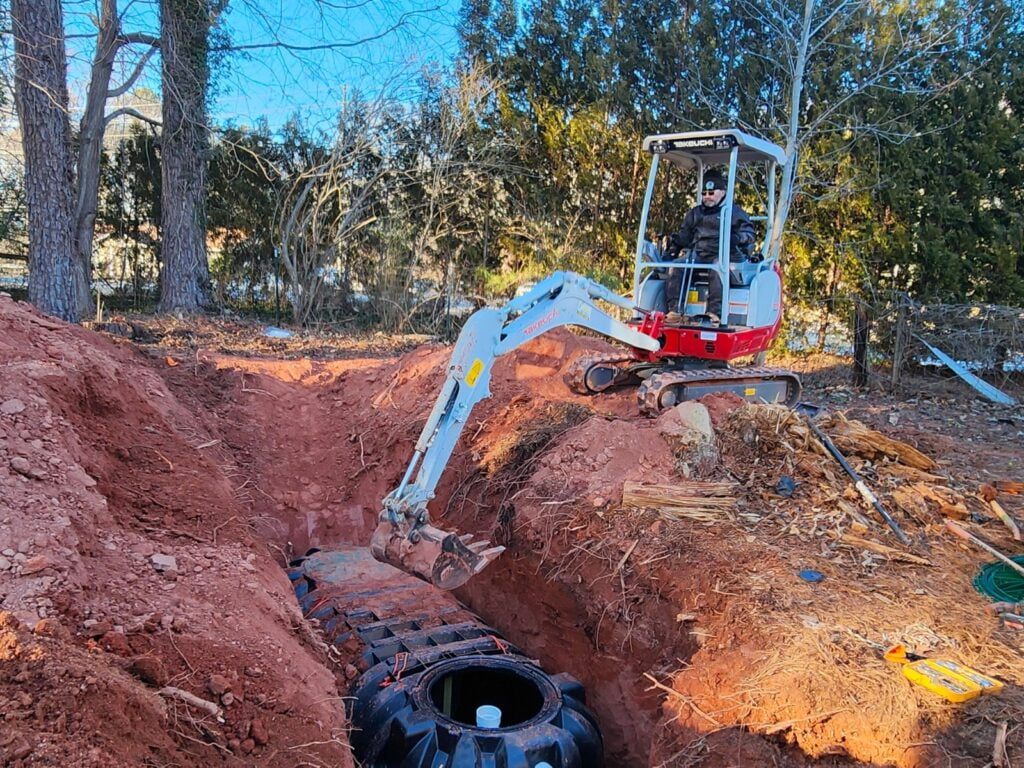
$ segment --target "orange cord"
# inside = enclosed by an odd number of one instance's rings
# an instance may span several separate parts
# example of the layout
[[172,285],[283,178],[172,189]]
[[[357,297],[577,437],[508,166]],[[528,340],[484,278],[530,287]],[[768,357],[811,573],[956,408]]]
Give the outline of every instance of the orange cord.
[[400,681],[402,674],[406,671],[408,664],[408,658],[409,654],[406,652],[398,652],[395,657],[395,665],[391,675],[386,676],[380,684],[382,689]]
[[321,607],[330,599],[329,596],[324,596],[312,605],[308,611],[304,615],[304,617],[309,617],[314,613]]

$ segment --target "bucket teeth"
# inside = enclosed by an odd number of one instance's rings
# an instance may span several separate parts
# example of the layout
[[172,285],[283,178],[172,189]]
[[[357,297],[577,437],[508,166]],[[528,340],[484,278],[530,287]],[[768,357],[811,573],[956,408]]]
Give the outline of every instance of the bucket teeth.
[[453,589],[461,585],[480,572],[505,550],[502,546],[492,547],[487,540],[472,542],[472,534],[460,535],[437,528],[429,524],[418,526],[411,537],[402,525],[396,525],[385,519],[380,522],[372,537],[371,550],[376,559],[429,582],[443,589]]
[[497,546],[490,549],[485,550],[479,553],[480,561],[475,570],[474,575],[482,570],[493,560],[506,550],[504,546]]

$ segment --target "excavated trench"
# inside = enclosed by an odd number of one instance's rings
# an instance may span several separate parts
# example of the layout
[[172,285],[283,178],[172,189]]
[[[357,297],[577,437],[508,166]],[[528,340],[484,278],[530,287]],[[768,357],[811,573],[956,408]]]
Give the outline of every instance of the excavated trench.
[[587,611],[567,588],[542,576],[539,560],[533,556],[512,552],[455,593],[462,601],[511,640],[536,656],[546,668],[563,670],[577,677],[587,690],[587,701],[598,717],[605,743],[606,764],[647,766],[660,715],[660,695],[649,691],[643,675],[650,667],[635,662],[661,656],[661,649],[639,647],[614,654],[602,649],[601,629],[610,639],[614,634],[608,621],[603,628],[594,624]]
[[[525,762],[493,760],[493,765],[571,767],[597,764],[571,757],[594,739],[578,723],[587,720],[599,737],[605,766],[648,766],[664,762],[677,738],[700,741],[701,731],[664,727],[663,693],[651,688],[647,673],[665,679],[698,652],[697,640],[676,615],[690,592],[715,590],[711,563],[683,554],[670,571],[624,569],[632,540],[657,534],[644,529],[620,530],[608,541],[608,520],[599,519],[608,502],[595,497],[627,480],[672,473],[673,455],[648,420],[637,418],[633,398],[603,398],[599,414],[586,402],[567,400],[559,372],[567,351],[536,346],[496,369],[493,397],[477,406],[430,507],[436,524],[505,544],[509,549],[488,569],[454,592],[453,617],[439,624],[416,617],[416,607],[435,604],[411,588],[409,605],[367,607],[383,594],[369,567],[346,575],[345,598],[320,604],[299,593],[301,608],[327,632],[351,632],[338,646],[356,669],[349,675],[349,694],[357,698],[350,717],[364,736],[352,738],[357,758],[403,751],[421,758],[428,753],[471,761],[456,735],[471,733],[470,742],[493,757],[497,747],[475,730],[474,711],[479,705],[498,703],[519,726],[558,720],[577,746],[555,747],[561,738],[517,746]],[[277,363],[224,358],[206,373],[204,403],[222,416],[221,432],[252,493],[253,521],[259,536],[295,560],[312,547],[326,551],[367,546],[383,497],[399,483],[426,413],[436,396],[448,350],[426,346],[394,362],[374,360]],[[399,654],[425,651],[426,657],[400,697],[381,700],[383,680],[401,669]],[[802,755],[735,728],[736,742],[756,742],[752,760],[806,766]],[[419,707],[434,712],[433,726],[407,714]],[[564,510],[565,516],[545,523],[546,510]],[[372,616],[339,617],[365,608]],[[552,696],[567,705],[550,712]],[[603,547],[582,554],[580,543]],[[483,693],[501,690],[497,703]],[[360,633],[361,621],[379,625]],[[454,666],[432,671],[441,660]]]
[[[276,408],[265,408],[267,397],[249,396],[255,411],[242,400],[228,410],[235,427],[230,437],[238,461],[260,489],[253,496],[259,533],[275,547],[299,557],[309,548],[366,547],[375,524],[381,498],[397,483],[406,466],[423,411],[431,405],[437,366],[447,353],[432,351],[421,380],[409,378],[388,390],[389,374],[379,375],[369,366],[332,379],[321,372],[316,381],[291,381],[279,370],[238,373],[238,359],[226,360],[209,380],[220,400],[238,388],[272,394]],[[601,733],[605,765],[646,766],[661,715],[659,693],[649,691],[643,673],[652,670],[652,659],[684,660],[692,650],[677,634],[662,649],[624,633],[614,616],[595,607],[608,596],[588,594],[586,586],[603,572],[580,570],[573,586],[551,577],[554,553],[543,554],[513,536],[504,541],[510,549],[480,575],[453,595],[486,626],[551,675],[566,674],[579,681],[579,690]],[[499,469],[480,469],[480,454],[517,431],[501,423],[492,435],[481,435],[474,448],[464,447],[471,435],[462,441],[438,490],[437,521],[445,526],[490,535],[515,511]],[[517,413],[524,399],[510,409],[496,397],[479,407],[481,420],[496,412],[500,417],[543,426],[553,419],[560,431],[590,417],[589,409],[572,406],[570,422],[561,424],[562,410],[553,417],[542,400],[538,412]],[[519,440],[501,466],[528,467],[558,435],[544,432],[539,440],[532,432]],[[371,407],[382,391],[391,395],[398,407]],[[447,501],[458,497],[465,514],[444,514]],[[345,578],[354,583],[373,579],[370,572]],[[375,588],[355,589],[360,599],[369,600]],[[674,623],[667,607],[658,622]],[[520,484],[526,479],[520,471],[515,478]]]
[[[326,638],[350,658],[360,673],[352,685],[350,716],[359,733],[377,735],[352,739],[357,759],[395,760],[399,754],[459,755],[456,734],[468,729],[491,759],[498,744],[473,730],[472,714],[480,704],[499,705],[523,755],[523,763],[505,756],[507,768],[527,768],[544,760],[560,768],[596,767],[602,753],[605,765],[646,766],[660,713],[658,696],[642,685],[644,668],[632,658],[648,660],[657,648],[616,655],[596,650],[594,627],[572,593],[538,574],[536,560],[511,554],[452,595],[372,560],[364,547],[332,547],[293,561],[288,571],[305,617],[315,619]],[[436,698],[439,688],[422,678],[445,677],[445,659],[455,666],[449,677],[464,695],[444,717],[430,711],[435,732],[429,747],[423,745],[423,690]],[[393,681],[397,669],[405,682],[388,696],[378,695],[384,680]],[[491,762],[447,762],[451,766],[491,765]],[[550,738],[552,723],[566,732]],[[558,746],[567,739],[574,747]]]
[[[661,694],[651,690],[642,673],[650,671],[652,659],[666,659],[683,664],[695,648],[690,641],[660,648],[627,636],[614,617],[598,614],[594,607],[603,595],[585,605],[588,596],[551,577],[553,562],[511,540],[509,549],[493,565],[451,594],[404,575],[400,579],[428,604],[458,603],[461,613],[468,609],[491,634],[511,643],[516,664],[528,672],[537,668],[558,676],[553,689],[550,682],[541,686],[574,706],[585,703],[601,736],[577,733],[582,760],[572,750],[549,752],[531,727],[522,729],[519,738],[528,743],[540,741],[542,746],[524,750],[528,760],[520,763],[506,756],[498,765],[517,768],[541,764],[530,761],[542,757],[555,768],[597,767],[600,753],[606,766],[647,766],[661,716]],[[476,659],[462,662],[472,667],[481,703],[493,703],[500,692],[505,709],[531,708],[520,720],[534,719],[531,700],[544,698],[528,677],[489,677],[480,660],[493,651],[485,640],[483,649],[469,644],[463,650]],[[393,710],[396,705],[366,698],[366,689],[375,690],[380,670],[395,666],[393,653],[378,659],[379,668],[362,672],[357,681],[353,721],[357,727],[371,727],[389,734],[398,726],[378,712]],[[346,533],[310,538],[310,546],[331,549],[342,543],[363,546],[375,520],[367,507],[355,541]],[[485,490],[473,502],[475,519],[496,520],[515,513],[507,503],[500,509]],[[364,568],[358,576],[347,576],[361,600],[372,601],[374,568]],[[575,576],[578,588],[603,575],[601,562]],[[417,749],[415,740],[402,737],[402,746],[393,748],[411,755]],[[443,523],[461,530],[471,530],[472,523],[456,517]],[[384,474],[400,475],[405,465],[401,459],[380,471]],[[367,744],[355,739],[356,759],[365,759]],[[670,628],[674,622],[666,607],[664,616],[649,616]],[[424,632],[424,625],[412,615],[412,632]],[[458,746],[446,751],[443,743],[430,747],[449,757]],[[453,716],[456,732],[470,719],[465,714],[461,721]],[[588,745],[594,738],[602,748],[596,752]],[[549,728],[552,714],[541,718]],[[308,616],[310,604],[308,600],[302,607]],[[463,762],[444,763],[455,768]],[[471,761],[464,765],[490,765]]]
[[547,673],[532,657],[462,606],[452,595],[373,560],[366,548],[343,548],[313,552],[292,562],[287,572],[305,616],[318,622],[324,636],[353,666],[349,714],[354,727],[352,743],[356,758],[366,765],[411,765],[422,766],[532,768],[546,764],[563,768],[596,768],[602,764],[602,740],[593,715],[585,706],[585,689],[572,675]]
[[[647,766],[660,711],[659,698],[642,684],[645,667],[633,663],[631,654],[614,655],[594,649],[599,639],[586,613],[570,592],[539,574],[536,560],[511,553],[452,595],[372,560],[366,548],[333,546],[292,562],[288,572],[304,615],[316,621],[327,640],[353,661],[359,675],[353,680],[349,713],[357,732],[352,741],[356,757],[373,765],[399,764],[399,759],[447,758],[449,767],[499,764],[508,768],[530,768],[544,761],[559,768],[597,767],[603,755],[604,765]],[[473,715],[479,705],[497,705],[503,713],[500,739],[474,728]],[[441,691],[454,685],[455,700],[441,707]],[[657,649],[637,649],[635,658],[648,659]],[[465,732],[474,747],[459,744],[459,735]],[[500,751],[505,762],[493,762]]]
[[[289,571],[305,617],[316,620],[328,640],[349,653],[360,673],[349,692],[355,698],[349,714],[355,725],[385,735],[408,724],[394,722],[395,701],[374,700],[383,675],[394,672],[397,654],[439,645],[445,652],[437,658],[471,656],[472,675],[464,674],[468,699],[479,704],[494,703],[500,693],[501,707],[521,723],[536,718],[530,701],[544,699],[541,690],[552,691],[552,683],[532,683],[536,670],[554,675],[556,695],[592,716],[595,734],[583,734],[582,742],[597,739],[605,766],[647,766],[661,715],[660,694],[651,691],[642,674],[667,650],[624,642],[612,619],[597,620],[571,589],[546,575],[549,566],[535,553],[512,547],[484,572],[451,594],[371,560],[359,534],[368,535],[374,521],[367,511],[367,519],[344,530],[322,528],[326,536],[313,535],[308,544],[325,550],[304,563],[313,572],[308,580],[302,571],[303,558],[295,559]],[[540,739],[541,744],[523,754],[544,759],[557,768],[598,765],[595,759],[578,761],[573,750],[550,752],[553,747]],[[527,673],[490,675],[479,661],[496,654]],[[354,738],[355,757],[384,756],[379,744]],[[385,747],[407,754],[415,753],[419,740],[403,735],[398,744]],[[475,705],[464,704],[462,718],[452,716],[455,732],[464,728]],[[340,568],[337,564],[339,550],[358,560],[360,566]],[[442,741],[429,747],[450,756],[457,744]],[[432,657],[408,679],[416,682],[436,659]],[[673,659],[685,659],[690,648],[677,645]],[[525,741],[537,741],[535,729],[526,728]],[[620,641],[625,643],[619,654],[607,650]],[[538,763],[494,763],[514,768]],[[317,559],[332,557],[330,569]],[[548,726],[553,716],[549,711],[542,719]],[[531,711],[514,716],[523,706]]]

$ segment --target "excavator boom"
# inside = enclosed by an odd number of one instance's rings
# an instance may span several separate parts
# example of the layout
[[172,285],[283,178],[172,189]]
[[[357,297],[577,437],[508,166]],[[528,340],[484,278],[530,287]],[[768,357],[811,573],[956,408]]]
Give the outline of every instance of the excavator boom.
[[494,360],[549,330],[563,325],[577,325],[597,332],[634,348],[652,352],[659,350],[659,341],[626,325],[600,308],[595,302],[600,299],[633,312],[633,303],[583,276],[569,272],[555,272],[523,296],[514,299],[500,309],[484,308],[470,316],[456,341],[444,384],[417,442],[411,460],[397,488],[387,495],[370,545],[374,557],[448,590],[461,585],[500,555],[504,548],[431,526],[426,504],[433,498],[438,483],[475,404],[490,395],[489,384]]

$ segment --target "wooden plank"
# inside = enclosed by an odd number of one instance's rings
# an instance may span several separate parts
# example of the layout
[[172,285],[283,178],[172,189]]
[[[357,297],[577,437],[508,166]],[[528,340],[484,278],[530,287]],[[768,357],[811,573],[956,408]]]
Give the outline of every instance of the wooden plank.
[[919,470],[928,471],[938,468],[936,462],[909,444],[896,440],[868,427],[859,421],[837,418],[831,428],[833,442],[845,453],[871,457],[882,455],[895,459],[901,463]]
[[641,507],[676,506],[692,506],[695,501],[705,501],[709,499],[725,499],[733,502],[737,488],[736,482],[706,482],[696,481],[673,484],[659,484],[624,481],[623,486],[623,505]]
[[1016,522],[1003,508],[995,499],[991,499],[988,503],[992,510],[996,515],[1010,531],[1015,541],[1021,541],[1021,532]]
[[645,484],[627,480],[623,485],[622,503],[625,507],[658,509],[666,518],[675,519],[685,517],[704,522],[711,522],[717,519],[716,514],[728,511],[735,507],[736,501],[734,494],[737,488],[736,483],[690,482],[675,484]]
[[933,564],[928,559],[915,555],[866,539],[861,538],[845,532],[840,538],[841,542],[849,546],[869,550],[886,556],[894,560],[899,560],[914,564],[925,565],[929,566]]
[[878,466],[879,471],[910,482],[923,482],[935,485],[948,485],[949,481],[947,478],[937,475],[900,463],[893,463],[889,464],[882,464]]
[[906,489],[937,505],[942,516],[969,517],[970,513],[963,497],[950,489],[932,486],[925,483],[914,483]]
[[971,533],[952,520],[948,519],[944,522],[948,530],[957,536],[976,545],[990,554],[996,557],[1018,573],[1024,576],[1024,567],[1001,552],[993,547],[981,538]]

